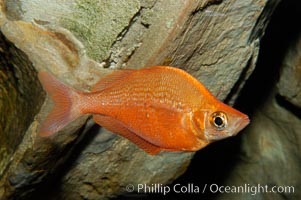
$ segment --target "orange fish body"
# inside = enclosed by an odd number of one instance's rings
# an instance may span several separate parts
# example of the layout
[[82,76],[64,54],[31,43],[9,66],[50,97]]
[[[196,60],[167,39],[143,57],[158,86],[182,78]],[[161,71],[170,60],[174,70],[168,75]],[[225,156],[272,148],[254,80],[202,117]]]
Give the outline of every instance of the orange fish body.
[[40,132],[40,136],[49,136],[57,132],[69,123],[80,116],[86,114],[93,114],[93,118],[95,122],[111,131],[121,135],[125,137],[150,154],[158,154],[161,150],[174,151],[196,151],[204,147],[210,143],[236,134],[249,123],[248,117],[240,112],[224,104],[215,98],[201,83],[184,71],[176,68],[163,66],[157,66],[136,70],[117,70],[111,74],[102,79],[95,85],[90,93],[79,92],[67,86],[46,72],[40,72],[39,77],[45,89],[54,101],[55,106],[43,123]]

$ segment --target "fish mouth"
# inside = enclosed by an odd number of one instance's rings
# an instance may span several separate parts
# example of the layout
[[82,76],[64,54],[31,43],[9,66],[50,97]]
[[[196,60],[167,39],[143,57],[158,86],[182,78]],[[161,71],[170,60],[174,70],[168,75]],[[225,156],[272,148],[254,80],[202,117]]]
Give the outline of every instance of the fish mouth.
[[248,116],[245,117],[237,123],[236,130],[233,135],[234,136],[236,135],[250,123],[250,120]]

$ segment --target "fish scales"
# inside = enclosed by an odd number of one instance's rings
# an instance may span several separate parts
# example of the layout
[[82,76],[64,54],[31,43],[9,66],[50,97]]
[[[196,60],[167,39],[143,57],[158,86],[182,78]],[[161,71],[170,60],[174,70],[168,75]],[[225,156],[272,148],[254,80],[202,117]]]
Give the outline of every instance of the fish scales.
[[158,153],[162,150],[171,151],[196,151],[215,141],[235,135],[249,123],[248,117],[244,114],[225,104],[212,95],[199,81],[184,71],[176,68],[165,66],[157,66],[136,70],[117,70],[100,80],[93,88],[91,92],[85,92],[77,91],[61,82],[46,72],[40,72],[39,77],[44,88],[55,103],[54,109],[49,114],[41,126],[40,131],[40,136],[49,136],[54,134],[60,130],[69,123],[80,116],[86,114],[92,114],[96,123],[130,140],[148,153],[153,155]]

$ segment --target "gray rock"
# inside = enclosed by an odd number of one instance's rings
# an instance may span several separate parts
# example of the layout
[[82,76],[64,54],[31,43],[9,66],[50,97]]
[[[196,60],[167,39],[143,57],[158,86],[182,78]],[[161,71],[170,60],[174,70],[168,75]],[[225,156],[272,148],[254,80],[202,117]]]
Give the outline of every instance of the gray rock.
[[300,108],[301,108],[301,49],[301,38],[299,38],[299,40],[292,44],[284,60],[281,74],[280,81],[278,84],[279,92],[280,95],[284,97],[290,102],[296,106]]
[[[45,70],[49,71],[66,83],[80,90],[87,91],[100,78],[115,68],[130,68],[137,69],[152,65],[170,65],[184,69],[199,79],[216,95],[221,99],[235,100],[240,89],[254,68],[258,52],[258,43],[269,17],[278,1],[274,1],[267,6],[267,1],[252,0],[240,1],[177,1],[168,0],[164,1],[118,1],[118,5],[112,1],[48,1],[34,0],[32,1],[1,1],[0,25],[2,36],[1,50],[7,52],[4,46],[9,46],[23,56],[3,56],[4,60],[12,59],[12,71],[20,69],[20,73],[10,72],[10,76],[28,77],[17,79],[24,82],[32,91],[25,87],[21,87],[10,98],[24,95],[24,104],[15,103],[8,112],[16,113],[15,104],[24,114],[24,119],[15,114],[0,122],[8,127],[17,127],[16,132],[9,128],[0,134],[0,154],[3,158],[0,162],[0,198],[5,199],[20,199],[28,197],[40,187],[49,189],[46,196],[53,199],[104,199],[125,192],[124,188],[127,184],[150,183],[169,183],[182,174],[190,163],[193,153],[177,153],[163,152],[156,156],[149,156],[127,140],[99,128],[93,128],[90,123],[86,124],[89,116],[85,116],[75,121],[51,138],[39,138],[37,134],[40,124],[53,104],[47,97],[42,107],[44,94],[36,78],[36,71]],[[3,92],[0,96],[0,105],[8,105],[8,101],[2,101]],[[16,141],[12,146],[7,145],[7,141]],[[57,183],[57,187],[48,188],[53,182]],[[28,107],[28,102],[34,103],[35,108]],[[21,120],[17,123],[13,122],[14,117]],[[14,79],[9,77],[7,82],[11,83]],[[2,114],[6,107],[0,106]],[[6,91],[10,91],[11,87],[4,87]],[[1,89],[4,82],[0,82]]]

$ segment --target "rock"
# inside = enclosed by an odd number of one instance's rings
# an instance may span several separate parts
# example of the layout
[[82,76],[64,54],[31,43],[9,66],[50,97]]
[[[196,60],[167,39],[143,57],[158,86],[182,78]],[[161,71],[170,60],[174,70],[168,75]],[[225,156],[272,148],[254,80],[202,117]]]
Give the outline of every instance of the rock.
[[[0,77],[6,78],[7,82],[0,82],[0,113],[14,113],[7,116],[1,115],[1,126],[9,127],[0,135],[1,155],[4,159],[0,161],[0,199],[24,199],[33,197],[54,199],[103,199],[123,193],[126,184],[148,183],[169,183],[182,174],[190,163],[193,153],[179,153],[163,152],[156,156],[150,156],[125,139],[99,128],[95,128],[86,115],[75,121],[51,138],[41,138],[37,136],[38,129],[53,103],[47,98],[42,106],[45,95],[36,77],[36,71],[47,70],[68,84],[86,92],[98,79],[116,68],[131,68],[136,69],[152,65],[170,65],[184,69],[199,79],[215,94],[221,99],[226,99],[233,103],[245,81],[254,69],[258,53],[260,39],[271,14],[278,1],[271,3],[263,0],[231,1],[210,0],[202,1],[158,1],[154,0],[144,1],[133,0],[127,1],[51,1],[35,0],[31,1],[1,1],[0,25],[2,34],[1,43],[2,62],[11,66],[7,72],[2,67]],[[16,80],[20,81],[20,85],[16,85]],[[10,101],[16,97],[17,101]],[[20,113],[25,116],[19,117]]]
[[240,192],[219,193],[215,193],[215,199],[301,199],[301,194],[299,190],[301,182],[301,166],[300,162],[301,148],[300,149],[301,140],[300,127],[301,129],[300,101],[299,96],[301,76],[300,75],[300,47],[301,29],[288,22],[293,22],[300,13],[300,2],[294,1],[282,1],[274,16],[263,41],[257,67],[242,93],[242,98],[238,101],[244,101],[245,107],[249,107],[250,114],[252,110],[251,123],[241,136],[241,141],[236,148],[236,154],[231,157],[225,158],[231,165],[224,166],[227,170],[220,174],[225,175],[227,178],[212,181],[223,186],[238,186],[243,187],[247,186],[248,191],[244,190]]
[[[44,94],[41,87],[38,83],[34,68],[30,63],[26,55],[18,49],[1,34],[0,36],[1,44],[1,56],[0,79],[0,133],[0,155],[1,159],[0,164],[0,175],[5,171],[6,167],[14,153],[22,141],[28,127],[33,121],[35,116],[39,111],[43,101]],[[15,59],[8,59],[13,58]]]
[[219,185],[234,187],[241,187],[248,188],[237,192],[232,192],[221,194],[216,198],[219,199],[280,199],[299,199],[301,194],[297,191],[301,182],[301,166],[299,161],[301,150],[298,145],[301,141],[300,129],[301,127],[300,119],[289,111],[282,107],[278,104],[275,97],[276,93],[273,93],[260,110],[253,115],[251,124],[245,132],[242,138],[241,150],[236,160],[235,164],[227,174],[227,179]]
[[284,61],[279,84],[278,82],[279,94],[284,97],[291,103],[300,108],[301,108],[301,49],[301,37],[299,37],[299,39],[292,44],[286,56]]

